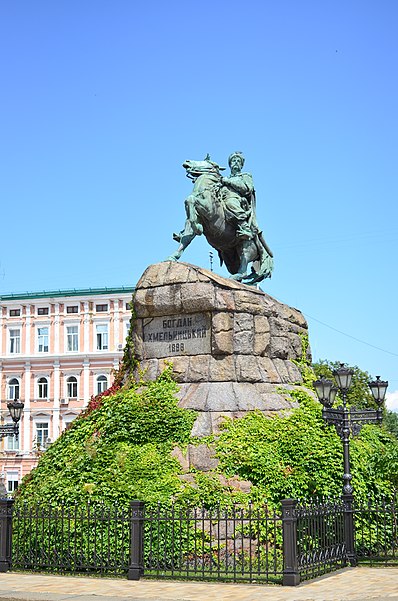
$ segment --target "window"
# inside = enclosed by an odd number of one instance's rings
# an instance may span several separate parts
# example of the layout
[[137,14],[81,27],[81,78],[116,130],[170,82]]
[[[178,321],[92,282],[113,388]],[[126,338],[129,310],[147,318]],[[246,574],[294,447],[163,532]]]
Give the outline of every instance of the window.
[[76,306],[68,306],[67,309],[67,313],[70,314],[77,314],[78,312],[78,305],[74,305]]
[[17,436],[7,436],[6,443],[6,450],[12,451],[16,451],[20,449],[19,442],[19,435]]
[[97,350],[107,350],[108,348],[108,325],[104,324],[101,325],[99,324],[97,325],[96,326],[96,341],[97,339],[96,346]]
[[38,330],[38,352],[48,352],[49,349],[48,344],[48,332],[49,328],[47,327],[39,327]]
[[10,317],[16,317],[21,315],[21,310],[19,309],[10,309],[9,314]]
[[77,378],[74,376],[70,376],[67,380],[67,397],[70,398],[77,398]]
[[74,351],[78,351],[78,326],[67,326],[67,351],[71,352]]
[[66,430],[70,428],[73,422],[76,417],[76,415],[68,415],[64,417],[63,422],[63,429]]
[[9,331],[10,341],[9,350],[10,354],[16,354],[20,353],[20,330],[19,328],[17,329],[10,329]]
[[108,304],[97,304],[96,307],[96,312],[107,312],[108,310]]
[[43,377],[42,377],[38,379],[38,398],[41,399],[47,399],[48,397],[48,382],[47,378]]
[[126,302],[126,310],[129,311],[131,310],[131,306],[130,302]]
[[49,437],[49,426],[48,422],[37,422],[36,425],[36,441],[39,445],[44,446],[47,441]]
[[10,493],[14,492],[18,487],[19,482],[18,477],[18,473],[16,472],[8,472],[6,473],[7,487],[7,492]]
[[43,315],[48,315],[49,313],[49,308],[47,307],[40,307],[42,308],[38,308],[37,314],[42,316]]
[[13,378],[9,381],[8,386],[8,400],[17,400],[19,399],[20,389],[19,381],[15,378]]
[[97,377],[97,394],[99,394],[105,391],[108,387],[108,380],[106,376],[102,375],[101,375]]

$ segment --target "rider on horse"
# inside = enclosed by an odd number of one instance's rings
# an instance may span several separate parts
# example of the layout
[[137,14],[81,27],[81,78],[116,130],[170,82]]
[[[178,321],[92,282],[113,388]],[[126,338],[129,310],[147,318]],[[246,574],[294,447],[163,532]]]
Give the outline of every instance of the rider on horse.
[[258,230],[254,212],[253,199],[254,189],[253,180],[251,174],[241,172],[245,160],[241,152],[235,152],[230,155],[228,161],[231,171],[230,177],[222,177],[220,182],[222,186],[221,193],[221,198],[224,203],[227,210],[230,214],[233,222],[237,224],[236,234],[238,239],[245,240],[249,240],[253,238]]
[[[203,161],[188,160],[183,163],[187,176],[195,183],[192,192],[185,200],[186,219],[184,228],[181,232],[173,234],[173,238],[179,243],[179,248],[167,259],[173,261],[179,260],[183,252],[195,237],[203,233],[210,245],[218,251],[221,264],[225,264],[233,279],[251,284],[255,284],[272,275],[273,263],[273,255],[266,243],[257,222],[255,196],[252,176],[248,173],[242,173],[244,158],[241,152],[234,152],[229,156],[230,177],[223,177],[220,172],[224,169],[211,160],[208,154]],[[247,274],[247,267],[252,264],[251,273]]]

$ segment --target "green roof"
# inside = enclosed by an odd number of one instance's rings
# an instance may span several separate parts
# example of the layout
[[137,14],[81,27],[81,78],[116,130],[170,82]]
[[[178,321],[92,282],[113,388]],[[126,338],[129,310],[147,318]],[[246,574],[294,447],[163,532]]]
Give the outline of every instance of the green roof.
[[126,293],[132,293],[136,288],[129,286],[120,286],[122,287],[110,288],[93,288],[77,289],[55,290],[35,292],[1,294],[0,297],[0,301],[8,301],[26,299],[40,299],[44,298],[67,297],[80,296],[103,295]]

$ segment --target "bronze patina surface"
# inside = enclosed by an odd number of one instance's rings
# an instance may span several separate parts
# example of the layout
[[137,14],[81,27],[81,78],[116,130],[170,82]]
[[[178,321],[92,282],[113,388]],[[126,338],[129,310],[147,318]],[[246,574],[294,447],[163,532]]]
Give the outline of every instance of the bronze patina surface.
[[[203,161],[186,160],[183,164],[188,176],[194,183],[193,191],[185,201],[186,219],[184,230],[172,236],[179,244],[178,248],[167,260],[179,260],[185,249],[197,235],[204,234],[210,245],[218,251],[221,264],[225,264],[233,279],[250,284],[255,284],[271,276],[273,268],[273,255],[264,239],[256,218],[256,200],[253,179],[250,173],[243,173],[242,170],[245,160],[241,152],[233,152],[228,159],[231,172],[229,177],[223,177],[221,172],[224,168],[210,160],[209,154]],[[251,262],[251,272],[248,274],[248,267]]]

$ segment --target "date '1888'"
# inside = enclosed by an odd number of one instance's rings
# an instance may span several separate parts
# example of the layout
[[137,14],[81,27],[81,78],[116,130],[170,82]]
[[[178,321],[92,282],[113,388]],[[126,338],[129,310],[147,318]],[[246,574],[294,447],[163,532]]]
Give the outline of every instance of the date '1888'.
[[184,343],[172,343],[174,344],[169,344],[169,352],[172,353],[181,352],[185,350],[185,348]]

